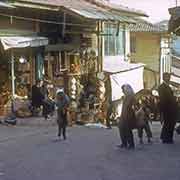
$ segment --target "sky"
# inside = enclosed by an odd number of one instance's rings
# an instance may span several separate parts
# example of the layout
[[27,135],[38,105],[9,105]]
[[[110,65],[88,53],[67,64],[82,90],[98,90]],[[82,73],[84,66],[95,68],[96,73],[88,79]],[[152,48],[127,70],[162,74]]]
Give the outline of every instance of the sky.
[[[170,16],[169,15],[168,8],[173,7],[176,5],[176,0],[110,0],[111,2],[120,4],[128,7],[131,8],[142,10],[146,12],[150,17],[148,18],[152,23],[158,22],[162,20],[168,20]],[[177,0],[178,4],[179,6],[180,4],[180,0]]]

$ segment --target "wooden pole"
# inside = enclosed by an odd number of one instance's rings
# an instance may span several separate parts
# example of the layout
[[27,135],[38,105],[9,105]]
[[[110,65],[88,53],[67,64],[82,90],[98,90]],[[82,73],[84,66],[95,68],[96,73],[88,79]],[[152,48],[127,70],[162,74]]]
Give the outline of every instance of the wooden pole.
[[12,101],[11,104],[12,102],[11,106],[13,115],[14,113],[14,104],[15,90],[15,77],[14,68],[15,70],[14,65],[15,61],[14,60],[14,53],[12,49],[11,52],[11,77],[12,91],[12,99],[11,97]]
[[66,13],[63,13],[63,21],[62,32],[62,36],[64,39],[66,28]]

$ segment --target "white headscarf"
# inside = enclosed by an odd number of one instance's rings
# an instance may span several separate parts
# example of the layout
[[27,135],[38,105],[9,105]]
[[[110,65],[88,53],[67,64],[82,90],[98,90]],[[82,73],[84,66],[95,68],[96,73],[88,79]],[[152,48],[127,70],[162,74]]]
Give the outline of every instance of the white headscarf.
[[56,94],[60,93],[64,93],[64,91],[61,87],[61,89],[58,89],[56,92]]

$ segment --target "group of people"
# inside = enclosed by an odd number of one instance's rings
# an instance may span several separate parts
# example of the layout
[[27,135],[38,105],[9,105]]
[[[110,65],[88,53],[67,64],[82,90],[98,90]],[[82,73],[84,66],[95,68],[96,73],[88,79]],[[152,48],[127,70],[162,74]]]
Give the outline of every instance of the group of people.
[[[143,131],[145,131],[148,139],[148,143],[151,143],[152,133],[149,123],[149,108],[147,102],[142,100],[138,105],[135,98],[135,94],[132,88],[129,84],[123,84],[122,89],[124,96],[122,107],[121,115],[119,118],[119,123],[118,127],[122,144],[118,146],[122,147],[120,148],[134,149],[135,147],[134,139],[133,134],[133,129],[137,129],[138,131],[139,140],[142,145],[143,141]],[[58,89],[56,93],[56,97],[54,101],[49,99],[48,91],[46,83],[41,81],[37,81],[36,84],[32,88],[32,106],[34,110],[43,106],[43,115],[46,119],[49,113],[53,112],[56,106],[57,110],[58,137],[61,137],[62,134],[65,140],[66,138],[67,116],[67,112],[70,101],[69,97],[65,93],[63,89]],[[159,107],[160,117],[162,125],[161,136],[162,143],[170,144],[174,144],[173,137],[174,129],[176,124],[177,118],[178,106],[176,101],[176,97],[173,95],[173,91],[169,85],[170,79],[170,73],[163,73],[163,83],[159,86],[158,90],[159,96]]]
[[[122,147],[120,148],[134,149],[135,145],[133,135],[133,129],[138,129],[138,133],[140,141],[140,143],[143,143],[142,134],[143,136],[143,130],[145,130],[148,139],[148,143],[151,143],[152,134],[149,123],[149,115],[148,111],[149,109],[146,103],[147,102],[141,102],[140,106],[137,109],[137,106],[134,92],[132,88],[129,84],[125,84],[122,86],[122,90],[124,94],[124,98],[123,102],[121,115],[119,119],[119,130],[122,144],[118,146]],[[177,118],[178,106],[176,101],[176,97],[173,94],[173,92],[170,86],[169,87],[170,81],[170,74],[168,73],[164,73],[163,76],[163,83],[159,86],[158,90],[159,96],[159,108],[160,116],[162,127],[160,139],[161,139],[162,143],[169,144],[173,144],[174,142],[173,137],[174,129],[176,124]]]

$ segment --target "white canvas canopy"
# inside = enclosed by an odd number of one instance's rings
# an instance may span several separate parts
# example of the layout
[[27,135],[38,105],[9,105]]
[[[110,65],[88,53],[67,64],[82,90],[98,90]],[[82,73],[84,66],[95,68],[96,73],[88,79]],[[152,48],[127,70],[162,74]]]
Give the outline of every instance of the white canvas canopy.
[[132,69],[127,71],[114,74],[111,74],[110,77],[111,82],[112,96],[112,101],[120,100],[123,95],[122,89],[121,88],[123,84],[130,84],[133,89],[135,93],[136,93],[142,89],[144,88],[143,83],[143,73],[144,67],[141,66],[135,69]]
[[144,88],[143,77],[144,64],[140,63],[129,63],[124,61],[120,59],[116,59],[111,57],[112,58],[105,58],[104,60],[103,67],[103,71],[109,74],[111,83],[112,95],[111,100],[112,98],[112,101],[120,100],[123,95],[121,87],[124,84],[130,84],[135,92],[135,93],[139,91]]
[[20,48],[31,47],[35,47],[44,46],[48,44],[48,39],[44,37],[35,37],[37,36],[27,37],[16,36],[14,37],[0,37],[1,42],[5,50],[11,49],[14,48]]

